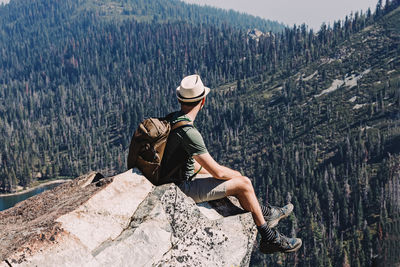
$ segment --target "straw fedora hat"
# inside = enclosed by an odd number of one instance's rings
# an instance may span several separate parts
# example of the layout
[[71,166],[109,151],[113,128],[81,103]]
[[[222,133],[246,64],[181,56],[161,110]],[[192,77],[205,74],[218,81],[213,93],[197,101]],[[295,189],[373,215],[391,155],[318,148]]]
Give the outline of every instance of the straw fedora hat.
[[180,101],[185,102],[194,102],[198,101],[202,99],[210,92],[210,88],[204,86],[199,75],[191,75],[183,78],[181,82],[179,87],[176,90],[177,97]]

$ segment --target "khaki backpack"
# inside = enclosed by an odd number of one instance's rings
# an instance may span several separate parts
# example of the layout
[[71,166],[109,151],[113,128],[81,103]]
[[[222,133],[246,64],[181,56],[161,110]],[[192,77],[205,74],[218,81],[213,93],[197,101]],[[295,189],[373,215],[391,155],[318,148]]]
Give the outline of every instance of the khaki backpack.
[[191,120],[186,120],[180,121],[171,126],[171,125],[167,119],[169,115],[164,118],[150,118],[146,119],[140,123],[131,140],[127,162],[128,169],[135,167],[137,167],[147,179],[155,185],[161,185],[165,181],[169,179],[171,175],[181,167],[183,163],[178,165],[169,173],[163,177],[161,177],[161,164],[168,137],[171,131],[172,131],[183,126],[190,125]]

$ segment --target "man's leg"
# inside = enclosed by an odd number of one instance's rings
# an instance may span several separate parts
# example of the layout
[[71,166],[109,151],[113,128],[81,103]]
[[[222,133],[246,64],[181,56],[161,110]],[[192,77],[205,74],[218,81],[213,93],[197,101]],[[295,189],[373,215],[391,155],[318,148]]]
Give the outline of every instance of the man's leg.
[[258,227],[266,223],[263,215],[257,198],[253,187],[250,179],[246,177],[241,178],[243,179],[232,179],[225,182],[226,186],[226,192],[228,196],[233,196],[237,197],[242,207],[247,211],[251,212],[255,223]]
[[[266,220],[269,227],[274,227],[278,222],[281,219],[288,216],[291,212],[293,208],[292,203],[282,208],[274,207],[268,207],[260,206],[256,196],[251,182],[248,178],[243,176],[242,179],[221,180],[211,177],[208,175],[198,175],[191,181],[186,181],[179,185],[180,189],[187,195],[194,199],[196,203],[224,198],[229,195],[237,197],[242,207],[246,210],[251,212],[257,226],[263,225]],[[260,207],[261,209],[261,216],[260,213]]]
[[234,196],[238,198],[241,205],[244,209],[252,213],[253,218],[258,230],[261,234],[260,251],[268,254],[278,252],[292,252],[296,251],[301,247],[302,243],[301,239],[295,238],[289,238],[270,228],[268,223],[265,220],[259,203],[256,196],[251,182],[249,178],[243,176],[242,178],[229,180],[225,182],[227,195]]
[[242,176],[242,177],[229,180],[221,180],[211,177],[197,178],[192,181],[186,181],[179,185],[179,188],[187,195],[193,198],[196,203],[218,199],[228,196],[235,196],[239,201],[242,207],[246,210],[252,213],[253,218],[258,230],[261,235],[260,249],[263,253],[286,252],[292,252],[298,250],[301,246],[301,240],[297,238],[288,238],[278,232],[278,231],[271,229],[268,223],[266,223],[251,182],[249,178]]

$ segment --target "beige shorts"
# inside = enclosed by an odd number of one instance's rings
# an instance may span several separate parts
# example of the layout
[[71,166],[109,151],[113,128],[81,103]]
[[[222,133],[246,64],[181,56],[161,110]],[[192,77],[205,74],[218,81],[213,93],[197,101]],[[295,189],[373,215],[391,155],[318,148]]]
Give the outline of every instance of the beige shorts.
[[194,199],[195,203],[199,203],[219,199],[226,197],[226,181],[224,180],[217,179],[208,175],[198,175],[192,179],[194,180],[189,181],[185,181],[177,186],[188,196]]

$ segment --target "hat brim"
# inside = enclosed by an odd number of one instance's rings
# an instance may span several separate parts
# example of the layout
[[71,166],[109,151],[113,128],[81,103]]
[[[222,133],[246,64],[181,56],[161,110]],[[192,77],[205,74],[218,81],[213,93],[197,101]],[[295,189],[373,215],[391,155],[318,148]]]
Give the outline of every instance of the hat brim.
[[206,97],[210,91],[210,88],[206,87],[204,87],[204,92],[199,96],[192,98],[185,98],[180,95],[180,88],[179,86],[176,90],[176,94],[178,99],[179,100],[183,102],[195,102],[200,100]]

